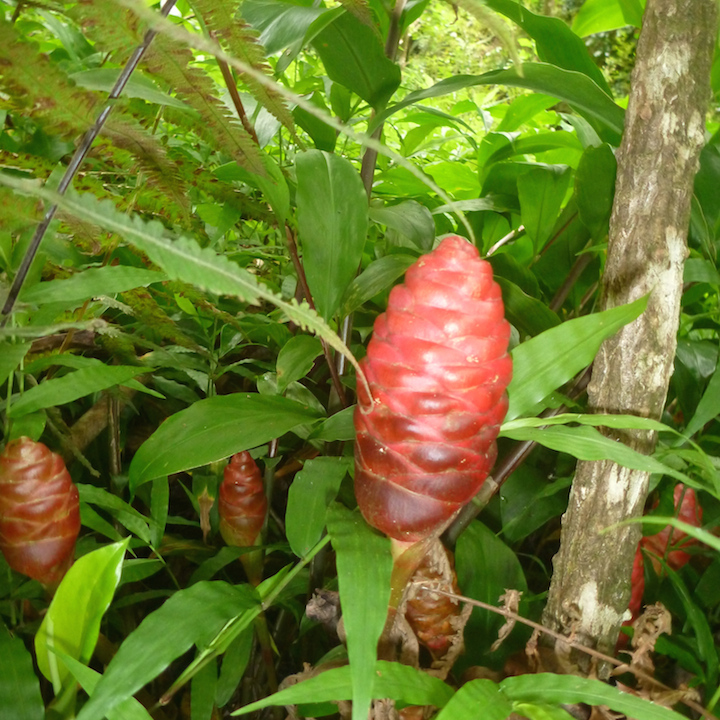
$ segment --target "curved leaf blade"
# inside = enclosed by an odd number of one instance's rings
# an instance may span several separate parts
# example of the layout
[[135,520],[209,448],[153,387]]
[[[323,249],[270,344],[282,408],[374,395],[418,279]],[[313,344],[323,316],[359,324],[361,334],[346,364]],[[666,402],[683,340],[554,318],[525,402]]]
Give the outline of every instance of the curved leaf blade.
[[258,601],[252,590],[246,586],[233,587],[223,582],[200,582],[187,589],[178,591],[157,610],[146,617],[135,631],[127,637],[112,660],[90,699],[78,715],[77,720],[101,720],[110,711],[163,671],[194,644],[208,642],[230,621],[258,607]]
[[624,110],[619,106],[596,84],[585,74],[542,63],[525,63],[519,69],[514,68],[489,72],[479,76],[469,75],[460,75],[447,78],[426,89],[410,93],[400,102],[379,113],[369,125],[370,133],[389,117],[405,107],[426,99],[446,95],[466,88],[480,85],[503,84],[527,89],[564,100],[577,109],[580,114],[603,125],[609,133],[608,140],[617,145],[622,134],[624,122]]
[[85,664],[89,662],[98,638],[101,621],[111,602],[120,580],[123,560],[129,541],[127,539],[95,550],[78,559],[66,574],[56,592],[35,638],[36,655],[39,668],[45,677],[53,683],[57,694],[71,676],[67,667],[52,651],[56,649]]
[[511,677],[501,681],[500,686],[505,696],[513,702],[567,704],[580,702],[593,705],[607,705],[610,709],[640,720],[680,720],[681,715],[671,710],[641,698],[624,693],[616,688],[597,680],[589,679],[571,675],[557,675],[549,673],[541,673]]
[[0,631],[0,708],[12,708],[12,714],[13,720],[43,720],[45,716],[45,709],[38,679],[34,672],[32,658],[20,638],[12,636],[5,626],[1,626]]
[[469,682],[462,686],[437,716],[437,720],[471,720],[480,717],[484,720],[504,720],[513,712],[513,707],[504,696],[497,684],[490,680],[478,679]]
[[168,418],[140,448],[133,459],[129,471],[131,493],[143,483],[160,477],[217,461],[241,451],[256,447],[284,434],[298,425],[315,421],[320,417],[318,411],[282,397],[253,394],[235,394],[204,399]]
[[[452,688],[440,680],[409,666],[383,661],[377,661],[375,667],[375,682],[373,692],[373,698],[387,698],[415,705],[431,705],[441,709],[454,697]],[[270,706],[325,702],[352,699],[352,680],[349,666],[331,669],[263,699],[247,705],[231,714],[235,716],[246,714]]]
[[297,209],[299,233],[303,252],[303,263],[312,295],[319,312],[326,321],[336,312],[347,287],[354,277],[360,262],[367,233],[367,196],[357,171],[348,160],[333,154],[317,150],[311,150],[296,156],[297,186]]
[[327,519],[328,530],[337,558],[338,582],[343,604],[343,616],[346,632],[353,691],[353,720],[366,720],[373,695],[377,645],[385,623],[390,598],[392,563],[389,539],[378,534],[365,523],[359,511],[352,512],[335,502],[328,508]]
[[9,412],[9,417],[16,418],[46,408],[68,403],[81,397],[118,385],[123,385],[138,375],[151,371],[152,369],[133,366],[114,365],[114,366],[98,365],[81,369],[59,378],[54,378],[29,389],[18,399],[14,402]]
[[510,401],[506,421],[512,420],[529,412],[550,393],[568,381],[591,363],[598,351],[603,340],[639,316],[645,309],[648,299],[647,295],[632,303],[605,311],[568,321],[537,336],[518,346],[512,351],[513,365],[513,378],[508,389]]

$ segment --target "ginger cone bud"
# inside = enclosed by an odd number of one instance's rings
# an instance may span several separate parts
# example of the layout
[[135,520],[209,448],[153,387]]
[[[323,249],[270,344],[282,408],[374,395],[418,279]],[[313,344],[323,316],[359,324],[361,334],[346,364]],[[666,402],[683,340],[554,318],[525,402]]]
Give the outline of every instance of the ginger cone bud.
[[[219,500],[220,532],[227,545],[239,547],[249,547],[254,545],[262,529],[267,511],[267,502],[263,482],[259,468],[248,452],[244,451],[234,455],[224,470],[224,478],[219,488]],[[258,552],[240,556],[251,583],[258,584],[262,578],[262,569],[258,564],[261,559]]]
[[52,452],[43,444],[25,437],[9,442],[0,456],[0,550],[11,568],[51,587],[57,586],[73,562],[75,545],[80,529],[79,494],[60,456]]
[[406,273],[405,283],[391,290],[387,311],[377,318],[367,353],[361,364],[373,396],[372,403],[360,382],[358,404],[355,413],[355,493],[366,522],[398,541],[415,542],[441,533],[460,509],[479,491],[496,458],[495,440],[507,410],[506,386],[510,383],[512,366],[507,350],[510,334],[499,287],[493,280],[491,266],[479,257],[477,249],[465,239],[453,235],[444,239],[437,249],[419,259]]

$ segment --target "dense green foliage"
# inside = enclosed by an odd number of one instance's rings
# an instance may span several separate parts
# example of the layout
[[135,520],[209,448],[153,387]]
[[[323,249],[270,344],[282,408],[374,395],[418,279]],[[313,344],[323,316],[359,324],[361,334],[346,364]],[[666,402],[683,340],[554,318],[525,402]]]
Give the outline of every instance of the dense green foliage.
[[[0,335],[2,443],[26,435],[62,454],[79,489],[82,524],[76,561],[51,602],[40,584],[0,564],[0,708],[14,718],[117,718],[178,717],[207,720],[263,699],[306,663],[333,668],[265,703],[298,704],[300,716],[323,716],[338,710],[330,701],[354,699],[353,720],[364,719],[373,697],[436,707],[449,718],[565,715],[559,703],[600,703],[637,718],[671,718],[672,712],[590,679],[550,674],[468,682],[457,691],[463,671],[478,665],[499,672],[517,659],[531,632],[518,625],[498,650],[491,650],[504,618],[476,608],[465,630],[466,650],[445,682],[424,672],[431,662],[422,654],[419,668],[376,663],[376,645],[387,615],[392,560],[387,540],[368,528],[356,510],[352,483],[354,368],[391,288],[413,262],[447,233],[463,234],[490,258],[512,328],[514,376],[499,448],[498,491],[478,517],[455,529],[455,563],[462,594],[496,605],[506,588],[523,591],[519,614],[539,620],[576,459],[608,459],[652,472],[654,516],[671,516],[676,482],[696,487],[706,529],[687,566],[658,575],[647,562],[645,603],[661,601],[672,611],[675,633],[656,644],[657,679],[671,686],[682,676],[710,712],[719,700],[720,558],[714,532],[720,523],[720,387],[717,251],[720,244],[720,134],[712,121],[696,184],[678,351],[664,425],[636,418],[586,417],[579,380],[605,338],[643,312],[644,302],[597,313],[628,80],[642,9],[640,1],[591,0],[552,19],[509,0],[464,0],[457,9],[428,0],[409,0],[397,17],[389,0],[326,2],[259,0],[180,0],[164,22],[157,7],[129,0],[5,2],[0,5],[0,295],[5,302],[43,214],[56,201],[59,207]],[[253,587],[237,559],[249,550],[224,545],[215,501],[227,458],[246,449],[262,466],[271,510],[262,537],[265,582]],[[95,123],[121,70],[152,24],[158,32],[63,198],[55,192],[82,136]],[[317,587],[340,592],[347,643],[305,614],[306,600]],[[661,440],[655,457],[646,458],[603,436],[595,426],[658,428]],[[538,445],[520,465],[506,461],[525,440]],[[714,108],[720,93],[720,59],[713,72]],[[561,407],[554,421],[537,417]]]

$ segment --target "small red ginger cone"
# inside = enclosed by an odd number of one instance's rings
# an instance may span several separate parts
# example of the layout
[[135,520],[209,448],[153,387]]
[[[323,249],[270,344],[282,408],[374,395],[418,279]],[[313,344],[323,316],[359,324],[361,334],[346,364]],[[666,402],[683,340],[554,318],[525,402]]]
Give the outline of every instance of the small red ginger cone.
[[10,568],[52,587],[58,585],[73,562],[75,545],[80,529],[79,494],[60,456],[52,452],[43,444],[22,436],[8,443],[0,457],[0,548]]
[[[658,557],[663,558],[669,567],[674,570],[678,570],[688,563],[691,556],[683,550],[699,543],[694,538],[690,537],[684,532],[669,525],[656,534],[643,537],[641,541],[642,546],[651,553],[651,560],[656,571],[659,575],[662,569]],[[673,494],[676,518],[694,527],[702,527],[702,509],[697,502],[697,496],[693,489],[679,483],[675,488]]]
[[[224,470],[224,478],[219,488],[219,500],[220,532],[227,545],[239,547],[249,547],[254,545],[262,529],[267,511],[267,502],[263,482],[259,468],[248,452],[244,451],[234,455]],[[262,568],[257,565],[261,557],[256,553],[240,556],[252,583],[257,584],[262,578]]]
[[391,290],[387,311],[377,318],[367,353],[361,364],[373,396],[372,405],[362,382],[354,418],[356,433],[355,456],[355,493],[366,522],[398,541],[415,542],[441,532],[460,509],[479,491],[496,458],[496,437],[507,410],[506,390],[513,369],[507,350],[511,328],[505,319],[500,287],[493,281],[491,265],[480,258],[477,249],[463,238],[452,236],[445,238],[436,250],[420,258],[406,273],[405,283]]

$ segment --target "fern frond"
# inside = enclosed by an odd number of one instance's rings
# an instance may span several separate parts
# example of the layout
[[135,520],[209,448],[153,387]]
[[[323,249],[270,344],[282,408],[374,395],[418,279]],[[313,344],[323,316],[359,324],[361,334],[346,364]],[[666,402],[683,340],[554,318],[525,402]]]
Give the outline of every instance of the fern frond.
[[160,35],[154,40],[150,50],[143,61],[150,72],[164,80],[192,107],[200,113],[203,123],[199,129],[212,146],[231,155],[238,164],[250,171],[263,176],[265,172],[259,150],[248,133],[240,124],[233,121],[228,110],[216,95],[216,87],[211,77],[198,67],[191,67],[189,63],[193,59],[190,51],[177,45],[167,37]]
[[44,212],[42,203],[32,197],[21,197],[4,188],[0,188],[0,226],[6,232],[14,233],[36,225],[42,217]]
[[194,239],[184,237],[168,238],[164,227],[157,221],[145,222],[139,217],[121,213],[109,200],[99,201],[91,195],[62,196],[39,187],[36,183],[21,180],[0,174],[0,183],[21,193],[27,193],[57,204],[63,210],[120,235],[144,253],[172,279],[178,279],[219,295],[233,296],[252,304],[258,304],[262,299],[281,309],[293,322],[323,338],[334,349],[347,357],[357,372],[361,382],[366,383],[363,373],[348,347],[317,312],[311,309],[306,303],[286,302],[244,269],[208,248],[201,248]]
[[81,0],[69,11],[69,15],[82,29],[84,34],[100,50],[114,53],[113,61],[120,63],[129,56],[135,47],[139,45],[146,29],[135,15],[121,8],[115,3],[109,0]]
[[[264,50],[259,41],[258,33],[239,17],[237,0],[196,0],[195,7],[199,10],[208,29],[219,38],[230,53],[263,74],[270,76],[270,69],[265,60]],[[242,78],[255,98],[289,130],[294,134],[294,120],[283,98],[276,91],[261,84],[251,76],[243,74]]]
[[2,70],[0,85],[16,108],[32,118],[43,118],[45,124],[55,128],[67,138],[73,138],[91,126],[95,118],[96,96],[78,87],[31,42],[22,41],[11,24],[0,18],[0,66]]
[[110,137],[116,147],[127,150],[134,158],[138,165],[153,183],[167,193],[174,203],[180,208],[185,216],[189,213],[189,205],[187,200],[185,183],[176,166],[168,159],[164,149],[156,138],[152,136],[139,126],[135,126],[124,122],[115,122],[111,120],[105,125],[104,134]]

